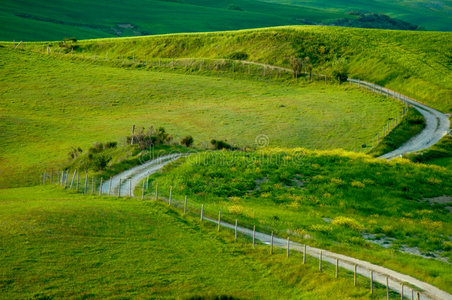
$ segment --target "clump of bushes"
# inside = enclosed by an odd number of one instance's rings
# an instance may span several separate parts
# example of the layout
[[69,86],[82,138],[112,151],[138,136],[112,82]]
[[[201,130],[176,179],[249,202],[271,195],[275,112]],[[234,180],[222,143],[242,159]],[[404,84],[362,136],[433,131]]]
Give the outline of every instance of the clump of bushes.
[[211,142],[212,145],[215,150],[223,150],[221,149],[231,150],[232,148],[232,146],[226,142],[224,141],[212,139]]
[[237,60],[245,60],[249,58],[249,55],[246,53],[241,51],[237,51],[232,53],[227,56],[228,59]]
[[[156,131],[152,125],[146,130],[143,128],[136,134],[132,136],[128,136],[126,139],[128,144],[134,144],[138,145],[139,149],[144,150],[149,148],[153,146],[160,145],[170,144],[173,139],[173,137],[167,133],[163,127],[159,127]],[[131,142],[133,138],[133,143]]]

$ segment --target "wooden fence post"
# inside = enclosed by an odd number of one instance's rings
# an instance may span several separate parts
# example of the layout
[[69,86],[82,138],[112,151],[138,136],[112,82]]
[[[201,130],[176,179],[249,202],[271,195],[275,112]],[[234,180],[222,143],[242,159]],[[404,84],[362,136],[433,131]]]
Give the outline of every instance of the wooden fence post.
[[84,194],[88,193],[87,192],[88,177],[88,175],[86,172],[85,181],[84,190]]
[[203,221],[203,213],[204,205],[203,203],[201,207],[200,220]]
[[219,211],[218,220],[218,232],[220,232],[221,220],[221,211]]
[[373,293],[373,271],[370,271],[370,290],[372,296]]
[[304,247],[303,258],[303,264],[307,263],[306,262],[306,255],[307,253],[306,252],[307,248],[306,250],[307,247],[305,243]]
[[101,177],[99,188],[99,196],[102,195],[102,190],[103,178]]
[[414,300],[414,289],[411,289],[411,300]]
[[389,300],[389,280],[387,275],[386,277],[386,291],[387,299]]
[[273,254],[273,230],[271,233],[271,245],[270,254]]
[[237,241],[237,225],[238,221],[239,220],[235,219],[235,241]]
[[66,189],[67,187],[68,181],[68,177],[69,171],[66,171],[65,180],[64,188]]
[[120,177],[119,182],[118,197],[119,199],[121,196],[121,183],[122,179]]
[[145,186],[145,182],[143,182],[142,189],[141,201],[142,200],[144,200]]
[[77,175],[76,188],[78,194],[79,191],[79,174],[80,174],[78,171]]
[[184,207],[184,216],[186,214],[187,202],[187,197],[185,194]]
[[420,294],[418,291],[416,294],[416,300],[420,300]]
[[172,186],[170,187],[169,200],[169,206],[171,206],[172,196]]
[[335,275],[336,279],[338,278],[339,266],[339,261],[336,257],[336,277]]
[[319,271],[322,271],[322,250],[320,250],[319,259]]
[[288,236],[287,241],[287,259],[289,257],[290,247],[290,239]]
[[77,172],[77,170],[74,170],[74,172],[71,180],[70,189],[72,190],[73,185],[75,178],[75,176]]
[[91,194],[94,194],[95,190],[95,178],[96,177],[92,176],[92,189]]
[[132,197],[132,183],[130,178],[129,181],[129,197]]
[[155,200],[158,201],[158,183],[156,183],[156,191]]
[[355,263],[354,268],[354,285],[356,288],[357,284],[357,266]]
[[112,183],[112,177],[110,177],[109,186],[109,190],[108,194],[111,195]]
[[253,225],[253,229],[252,244],[253,248],[255,248],[255,225]]
[[50,180],[50,184],[54,183],[53,182],[53,168],[51,171]]
[[404,295],[404,283],[402,283],[401,286],[401,300],[403,300],[404,296],[403,293]]

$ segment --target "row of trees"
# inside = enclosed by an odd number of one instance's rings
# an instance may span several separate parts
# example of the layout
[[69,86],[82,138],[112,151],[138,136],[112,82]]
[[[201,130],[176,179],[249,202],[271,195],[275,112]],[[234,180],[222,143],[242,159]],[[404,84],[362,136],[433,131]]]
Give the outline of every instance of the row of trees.
[[[299,78],[303,74],[307,74],[310,80],[312,79],[313,69],[313,64],[311,63],[311,59],[307,56],[303,58],[293,56],[290,60],[290,65],[293,72],[293,78]],[[348,67],[347,62],[345,58],[337,58],[332,61],[331,65],[328,69],[329,75],[340,82],[346,82],[348,78]]]

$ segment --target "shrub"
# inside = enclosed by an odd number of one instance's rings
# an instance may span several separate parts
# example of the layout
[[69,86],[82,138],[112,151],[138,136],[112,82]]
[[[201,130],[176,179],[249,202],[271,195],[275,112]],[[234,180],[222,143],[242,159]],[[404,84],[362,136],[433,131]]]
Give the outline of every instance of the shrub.
[[211,143],[214,149],[218,150],[227,149],[232,149],[231,145],[225,142],[226,141],[217,140],[213,139],[212,141],[211,139]]
[[117,142],[107,142],[105,145],[105,149],[107,149],[116,148],[117,146]]
[[333,226],[334,225],[342,226],[350,228],[354,230],[361,231],[364,229],[364,226],[360,224],[355,220],[351,218],[340,216],[338,217],[336,217],[332,222]]
[[92,153],[93,154],[102,152],[104,149],[104,145],[101,143],[97,143],[97,142],[92,146],[94,147],[89,148],[89,153]]
[[235,60],[245,60],[249,58],[249,55],[247,53],[240,51],[236,51],[238,52],[234,52],[228,55],[227,58]]
[[97,155],[96,157],[95,155],[92,161],[92,165],[95,171],[99,171],[104,170],[112,158],[110,156],[104,155]]
[[194,140],[192,136],[189,135],[181,139],[181,144],[187,146],[185,147],[189,147],[193,144]]

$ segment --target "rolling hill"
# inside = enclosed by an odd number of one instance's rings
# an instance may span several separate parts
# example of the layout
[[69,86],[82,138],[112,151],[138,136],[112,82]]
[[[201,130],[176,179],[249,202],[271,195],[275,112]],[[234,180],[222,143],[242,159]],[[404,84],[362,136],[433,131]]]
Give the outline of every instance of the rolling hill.
[[[166,1],[162,0],[106,1],[76,1],[72,0],[56,1],[4,0],[0,9],[0,40],[19,41],[58,40],[74,36],[80,39],[106,37],[129,36],[183,32],[198,32],[241,29],[285,25],[320,24],[343,25],[357,27],[399,29],[412,29],[416,27],[398,20],[380,16],[379,13],[384,13],[429,30],[450,30],[451,19],[450,14],[450,1],[437,1],[429,6],[427,0],[413,4],[406,1],[355,1],[351,4],[347,1],[328,1],[328,6],[322,1],[278,1],[226,0],[217,1],[189,0]],[[372,13],[366,17],[355,13],[349,14],[353,10]]]

